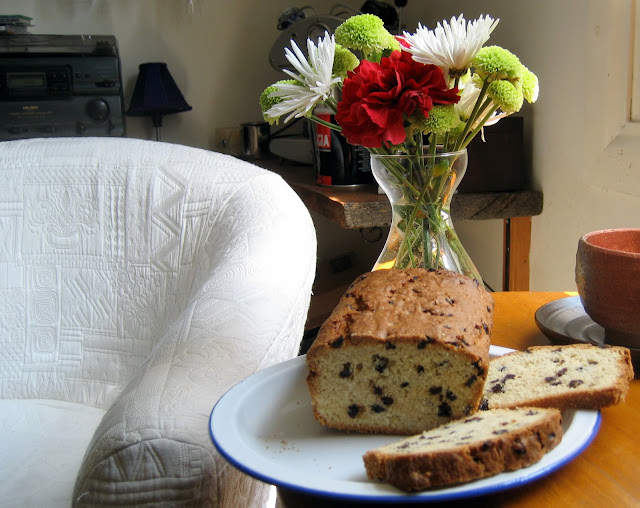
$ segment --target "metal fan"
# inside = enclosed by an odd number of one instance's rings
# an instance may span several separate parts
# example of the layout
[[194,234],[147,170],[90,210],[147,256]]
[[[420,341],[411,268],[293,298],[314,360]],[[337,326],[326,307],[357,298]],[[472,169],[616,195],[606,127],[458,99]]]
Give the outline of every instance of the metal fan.
[[[284,48],[289,47],[292,40],[294,41],[306,55],[307,38],[315,41],[324,36],[325,32],[333,33],[335,29],[343,22],[345,18],[333,13],[335,6],[330,15],[318,15],[317,11],[311,7],[305,7],[301,8],[291,8],[284,11],[279,18],[278,23],[278,29],[282,31],[272,47],[269,56],[269,61],[274,68],[281,71],[286,68],[291,66],[285,56]],[[309,16],[305,15],[305,10],[313,10],[313,15]]]
[[[324,36],[325,32],[333,33],[338,26],[348,17],[354,14],[369,13],[378,15],[385,23],[385,27],[394,33],[402,27],[401,20],[402,7],[406,6],[408,0],[394,0],[395,7],[379,0],[366,0],[359,10],[342,4],[335,4],[328,15],[319,15],[313,7],[307,6],[300,8],[293,7],[285,10],[278,19],[278,30],[283,31],[275,42],[269,54],[270,63],[276,69],[281,71],[290,65],[285,56],[284,48],[289,47],[292,39],[306,55],[307,38],[315,41]],[[307,16],[306,11],[312,11],[313,15]]]

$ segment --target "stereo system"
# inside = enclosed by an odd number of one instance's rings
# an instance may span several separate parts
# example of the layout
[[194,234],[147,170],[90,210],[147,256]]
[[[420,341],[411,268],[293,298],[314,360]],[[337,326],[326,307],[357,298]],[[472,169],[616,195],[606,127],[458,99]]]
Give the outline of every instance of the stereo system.
[[38,137],[91,136],[126,136],[120,64],[117,42],[114,36],[62,35],[43,35],[24,34],[0,36],[0,140],[7,140]]

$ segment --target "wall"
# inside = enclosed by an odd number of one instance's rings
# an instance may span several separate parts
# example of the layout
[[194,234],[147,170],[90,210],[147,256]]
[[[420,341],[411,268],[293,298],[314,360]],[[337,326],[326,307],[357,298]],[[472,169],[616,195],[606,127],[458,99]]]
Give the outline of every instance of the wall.
[[[541,92],[538,103],[523,108],[531,168],[531,186],[544,192],[544,212],[532,221],[531,290],[575,290],[574,273],[576,247],[581,234],[597,229],[623,227],[640,227],[640,172],[637,167],[640,153],[640,134],[636,125],[626,124],[629,90],[633,9],[633,1],[583,0],[538,0],[534,2],[508,2],[504,0],[451,0],[447,2],[410,2],[404,12],[408,29],[413,30],[419,20],[428,26],[462,12],[469,18],[485,13],[501,19],[489,42],[506,47],[515,53],[540,78]],[[469,221],[456,226],[485,279],[494,283],[496,266],[501,260],[496,257],[495,244],[502,239],[501,221],[475,222]]]
[[[211,149],[215,129],[261,119],[258,98],[263,89],[272,82],[281,78],[281,74],[270,67],[268,59],[269,52],[279,33],[276,27],[280,13],[295,4],[288,0],[193,0],[191,11],[188,0],[2,0],[2,10],[6,13],[18,13],[33,17],[32,33],[78,34],[112,34],[117,37],[120,48],[126,106],[128,106],[140,62],[165,61],[193,111],[164,117],[163,140]],[[126,117],[129,136],[153,139],[155,135],[149,119]],[[322,14],[326,14],[334,2],[322,0],[312,2]]]
[[[485,13],[502,19],[490,41],[514,51],[541,80],[541,95],[536,105],[523,107],[531,184],[544,192],[544,212],[533,220],[531,260],[531,289],[536,290],[574,290],[573,272],[577,242],[581,234],[599,228],[640,226],[640,174],[636,166],[640,150],[640,139],[633,124],[626,125],[633,0],[539,0],[532,2],[497,0],[450,0],[446,2],[410,0],[403,13],[403,23],[413,31],[419,21],[432,28],[436,22],[464,12],[467,19]],[[211,149],[215,129],[260,119],[257,97],[265,86],[282,76],[268,65],[268,53],[278,34],[276,24],[280,12],[297,3],[290,0],[194,0],[194,13],[189,12],[186,0],[2,0],[3,12],[25,14],[34,17],[34,33],[114,33],[120,42],[127,106],[140,62],[165,61],[194,110],[190,112],[165,117],[163,140]],[[500,288],[502,221],[464,221],[456,225],[467,247],[490,286]],[[129,135],[152,139],[153,133],[148,119],[128,118]],[[337,1],[316,0],[298,6],[312,4],[324,15]],[[343,241],[359,249],[358,232],[349,232]],[[352,7],[361,6],[361,1],[345,1]]]

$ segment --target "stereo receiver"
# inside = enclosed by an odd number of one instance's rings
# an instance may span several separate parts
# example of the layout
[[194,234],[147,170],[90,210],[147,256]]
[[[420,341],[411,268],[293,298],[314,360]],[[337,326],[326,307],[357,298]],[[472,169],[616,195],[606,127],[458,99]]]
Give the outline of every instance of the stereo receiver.
[[122,136],[126,135],[119,54],[116,39],[112,36],[63,35],[44,35],[23,34],[0,36],[0,140],[6,140],[37,137],[88,136]]

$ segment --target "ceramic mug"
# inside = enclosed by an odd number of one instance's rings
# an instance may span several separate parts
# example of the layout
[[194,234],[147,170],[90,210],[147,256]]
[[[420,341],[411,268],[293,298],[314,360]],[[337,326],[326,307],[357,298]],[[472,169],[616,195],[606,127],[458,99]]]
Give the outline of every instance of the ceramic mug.
[[583,236],[579,241],[576,256],[575,278],[579,295],[586,313],[597,323],[605,328],[605,343],[640,348],[640,229],[626,229],[610,229],[591,232]]

